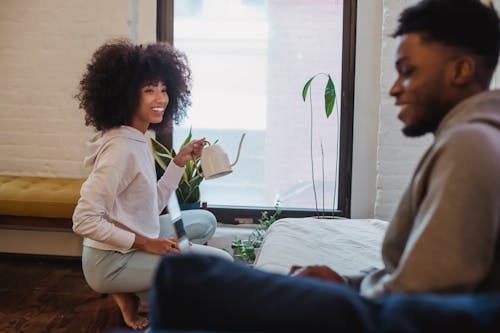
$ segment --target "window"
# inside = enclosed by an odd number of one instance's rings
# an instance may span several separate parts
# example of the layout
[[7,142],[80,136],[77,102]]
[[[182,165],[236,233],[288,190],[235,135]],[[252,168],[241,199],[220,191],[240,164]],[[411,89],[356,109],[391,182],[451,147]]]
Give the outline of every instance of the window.
[[[301,216],[314,214],[315,210],[331,212],[334,206],[337,215],[349,216],[351,175],[352,125],[355,1],[349,0],[281,0],[181,0],[158,0],[158,39],[172,42],[178,48],[187,54],[193,74],[192,107],[185,122],[173,129],[173,146],[178,147],[191,127],[195,138],[205,137],[211,142],[217,140],[228,154],[231,161],[235,159],[240,136],[246,133],[239,161],[234,167],[232,174],[219,179],[204,181],[201,187],[203,201],[223,214],[229,222],[235,217],[256,217],[260,209],[272,207],[277,199],[287,215]],[[316,73],[330,73],[335,84],[337,93],[336,107],[330,119],[325,117],[323,94],[326,76],[319,75],[311,85],[313,109],[311,133],[310,95],[305,103],[301,96],[304,83]],[[314,183],[311,166],[311,136],[314,168]]]

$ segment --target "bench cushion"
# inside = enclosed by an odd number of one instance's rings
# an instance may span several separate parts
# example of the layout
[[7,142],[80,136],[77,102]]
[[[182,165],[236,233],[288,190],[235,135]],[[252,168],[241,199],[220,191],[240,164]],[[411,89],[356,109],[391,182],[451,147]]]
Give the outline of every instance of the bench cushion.
[[80,189],[85,179],[62,178],[28,177],[26,176],[0,176],[0,215],[41,217],[52,218],[71,218],[79,197]]

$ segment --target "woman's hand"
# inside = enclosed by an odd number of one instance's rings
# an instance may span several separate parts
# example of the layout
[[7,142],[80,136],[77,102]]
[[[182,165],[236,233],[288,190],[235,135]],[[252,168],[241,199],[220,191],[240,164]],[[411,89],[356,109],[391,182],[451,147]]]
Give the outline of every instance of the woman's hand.
[[134,243],[132,247],[143,251],[149,253],[153,254],[162,255],[168,253],[173,253],[177,254],[180,253],[178,245],[178,241],[174,238],[159,238],[155,239],[149,238],[136,234]]
[[174,158],[173,160],[176,165],[180,167],[184,167],[187,161],[198,158],[201,154],[201,152],[206,142],[205,138],[198,140],[194,140],[182,147]]

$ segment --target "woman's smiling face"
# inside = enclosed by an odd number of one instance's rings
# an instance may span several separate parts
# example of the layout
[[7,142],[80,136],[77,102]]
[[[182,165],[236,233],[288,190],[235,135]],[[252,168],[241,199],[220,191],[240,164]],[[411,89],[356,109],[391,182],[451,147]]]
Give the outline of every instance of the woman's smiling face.
[[162,82],[148,82],[140,90],[139,104],[136,111],[133,116],[131,126],[139,130],[144,133],[148,128],[151,123],[159,123],[162,121],[169,99],[166,85]]

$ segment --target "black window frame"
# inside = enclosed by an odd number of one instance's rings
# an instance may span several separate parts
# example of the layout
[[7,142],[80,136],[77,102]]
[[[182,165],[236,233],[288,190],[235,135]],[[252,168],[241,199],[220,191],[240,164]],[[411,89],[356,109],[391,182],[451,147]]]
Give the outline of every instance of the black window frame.
[[[339,162],[338,183],[338,209],[334,211],[335,216],[350,218],[351,212],[352,159],[353,141],[354,95],[356,43],[356,26],[357,0],[343,0],[343,34],[342,57],[342,74],[341,101]],[[209,210],[215,214],[219,222],[233,224],[237,223],[235,219],[253,219],[253,223],[257,223],[262,211],[273,211],[275,207],[229,206],[209,205]],[[174,30],[174,0],[157,0],[157,41],[166,42],[173,44]],[[283,208],[280,217],[304,217],[317,215],[316,210]],[[172,125],[170,124],[164,131],[158,134],[167,146],[172,147]]]

